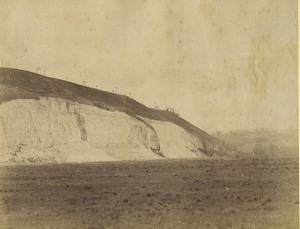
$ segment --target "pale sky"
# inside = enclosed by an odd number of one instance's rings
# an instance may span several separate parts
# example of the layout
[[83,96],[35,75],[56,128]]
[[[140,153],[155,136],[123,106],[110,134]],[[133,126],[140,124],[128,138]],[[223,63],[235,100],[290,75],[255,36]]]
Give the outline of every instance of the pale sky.
[[131,92],[134,98],[148,106],[173,107],[181,116],[200,128],[210,133],[220,130],[267,128],[278,129],[297,128],[297,84],[297,0],[155,0],[91,0],[87,1],[77,0],[14,0],[0,0],[0,62],[2,67],[12,67],[36,72],[37,67],[48,76],[67,80],[78,83],[85,81],[88,86],[95,86],[108,91],[118,88],[118,93],[127,95]]

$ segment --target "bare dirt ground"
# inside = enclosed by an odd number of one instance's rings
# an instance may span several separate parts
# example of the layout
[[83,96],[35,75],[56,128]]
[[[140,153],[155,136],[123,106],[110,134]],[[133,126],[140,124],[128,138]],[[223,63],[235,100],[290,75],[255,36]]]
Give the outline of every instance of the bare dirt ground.
[[0,228],[299,228],[299,211],[298,158],[246,158],[230,160],[224,159],[194,160],[163,160],[139,162],[113,162],[86,164],[19,165],[15,166],[0,166]]

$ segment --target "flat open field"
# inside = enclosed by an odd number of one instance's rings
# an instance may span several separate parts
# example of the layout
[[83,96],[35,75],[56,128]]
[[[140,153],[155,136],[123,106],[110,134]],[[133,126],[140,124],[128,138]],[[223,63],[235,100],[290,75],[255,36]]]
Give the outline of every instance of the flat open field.
[[299,213],[298,158],[248,158],[231,160],[219,159],[197,160],[163,160],[139,162],[117,162],[85,164],[64,164],[4,166],[0,167],[0,228],[295,228],[299,227],[298,217]]

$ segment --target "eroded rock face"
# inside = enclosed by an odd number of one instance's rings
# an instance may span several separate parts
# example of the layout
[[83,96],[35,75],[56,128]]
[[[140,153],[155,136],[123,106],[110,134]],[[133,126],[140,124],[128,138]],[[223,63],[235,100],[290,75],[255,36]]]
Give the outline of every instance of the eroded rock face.
[[180,158],[206,156],[202,153],[203,145],[202,141],[188,133],[182,128],[170,122],[154,120],[129,115],[123,112],[103,109],[93,106],[85,105],[63,99],[45,97],[38,99],[19,99],[10,101],[0,104],[0,161],[7,161],[36,162],[85,162],[102,161],[125,160],[137,160],[167,158]]

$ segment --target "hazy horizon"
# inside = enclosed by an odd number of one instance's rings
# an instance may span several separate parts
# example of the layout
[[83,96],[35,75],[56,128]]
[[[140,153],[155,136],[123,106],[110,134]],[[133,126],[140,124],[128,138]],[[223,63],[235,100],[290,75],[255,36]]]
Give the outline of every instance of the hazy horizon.
[[182,1],[91,1],[87,2],[77,1],[12,1],[0,0],[0,30],[0,59],[1,67],[16,68],[36,72],[38,66],[40,74],[74,82],[80,84],[85,81],[86,85],[108,91],[117,90],[118,94],[132,95],[134,99],[150,107],[159,106],[162,110],[167,106],[173,107],[183,118],[209,133],[241,129],[298,129],[297,34],[297,0],[275,1],[268,0],[244,1],[192,1],[188,4]]

